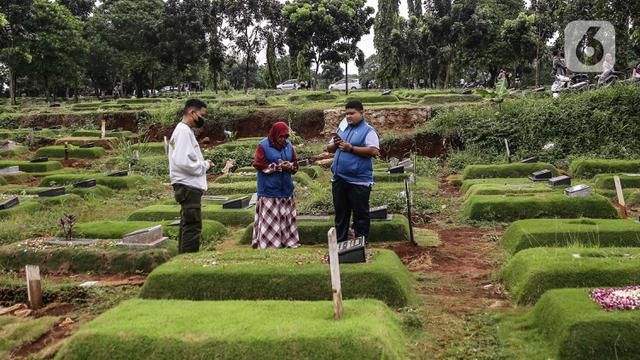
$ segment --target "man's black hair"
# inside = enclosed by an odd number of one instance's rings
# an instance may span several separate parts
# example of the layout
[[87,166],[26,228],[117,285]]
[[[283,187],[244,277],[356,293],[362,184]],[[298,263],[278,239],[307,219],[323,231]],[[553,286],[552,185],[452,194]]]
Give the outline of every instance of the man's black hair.
[[350,101],[346,104],[345,109],[354,109],[360,112],[362,112],[364,109],[362,102],[359,100],[354,100]]
[[199,110],[203,108],[207,108],[207,104],[201,100],[197,99],[188,99],[183,110],[184,114],[188,113],[191,109]]

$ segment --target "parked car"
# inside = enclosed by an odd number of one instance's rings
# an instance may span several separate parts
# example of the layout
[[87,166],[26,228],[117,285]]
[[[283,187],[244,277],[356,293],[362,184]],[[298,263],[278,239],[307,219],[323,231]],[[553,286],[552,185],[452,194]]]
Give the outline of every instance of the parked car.
[[290,79],[276,86],[277,89],[282,90],[296,90],[300,88],[300,84],[297,79]]
[[[343,79],[329,86],[329,90],[346,90],[346,83],[344,79]],[[357,89],[361,89],[362,85],[360,84],[359,79],[349,79],[349,84],[348,88],[351,90]]]
[[173,91],[177,91],[177,89],[176,87],[167,85],[167,86],[162,87],[159,91],[161,93],[169,92]]

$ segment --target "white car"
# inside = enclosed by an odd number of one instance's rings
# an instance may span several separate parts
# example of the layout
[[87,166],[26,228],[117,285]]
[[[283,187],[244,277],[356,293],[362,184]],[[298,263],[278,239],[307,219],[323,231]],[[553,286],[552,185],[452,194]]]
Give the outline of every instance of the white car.
[[[329,86],[329,90],[346,90],[346,83],[344,79],[343,79]],[[362,85],[360,84],[359,79],[349,79],[349,84],[348,88],[351,90],[357,89],[361,89]]]
[[290,79],[276,86],[277,89],[282,90],[297,90],[300,86],[300,85],[297,79]]

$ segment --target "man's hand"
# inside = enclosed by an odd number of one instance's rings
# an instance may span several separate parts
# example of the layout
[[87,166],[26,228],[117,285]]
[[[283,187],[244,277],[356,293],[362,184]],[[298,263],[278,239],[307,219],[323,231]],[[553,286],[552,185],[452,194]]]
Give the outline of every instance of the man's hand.
[[215,165],[211,160],[207,160],[207,161],[209,165],[209,169],[211,169],[215,167]]
[[338,146],[342,151],[349,152],[353,149],[353,146],[349,143],[345,141],[341,141],[338,145]]

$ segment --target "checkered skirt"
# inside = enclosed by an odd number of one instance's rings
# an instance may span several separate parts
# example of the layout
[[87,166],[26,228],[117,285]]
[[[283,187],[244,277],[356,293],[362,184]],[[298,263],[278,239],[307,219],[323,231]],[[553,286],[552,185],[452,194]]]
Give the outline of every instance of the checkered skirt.
[[253,230],[253,236],[252,247],[261,249],[270,248],[292,248],[299,247],[299,237],[296,222],[296,213],[295,200],[293,197],[283,198],[272,198],[259,196],[257,200],[255,220]]

